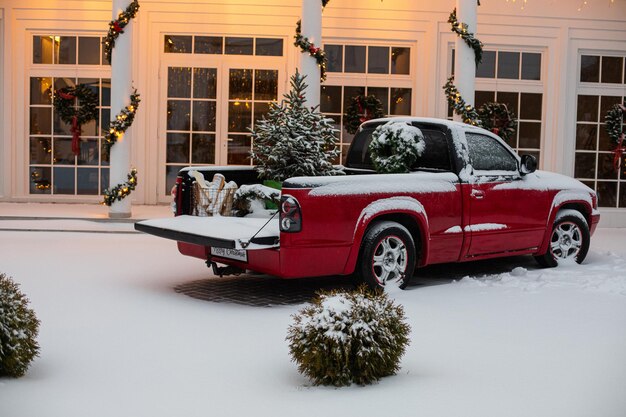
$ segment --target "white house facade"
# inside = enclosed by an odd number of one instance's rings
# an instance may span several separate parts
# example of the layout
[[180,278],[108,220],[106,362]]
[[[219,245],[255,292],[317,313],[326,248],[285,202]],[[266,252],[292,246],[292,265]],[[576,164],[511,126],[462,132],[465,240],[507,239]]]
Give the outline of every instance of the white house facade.
[[[131,197],[135,204],[166,203],[177,171],[187,165],[249,165],[250,128],[289,87],[289,77],[300,65],[301,50],[293,45],[296,23],[302,16],[303,0],[146,0],[141,2],[132,33],[132,80],[142,99],[132,130],[131,164],[139,171],[139,185]],[[535,154],[542,169],[560,172],[580,179],[598,192],[604,226],[626,226],[626,168],[614,169],[614,143],[604,131],[604,116],[610,107],[626,99],[626,0],[516,0],[483,0],[477,11],[477,36],[484,44],[484,59],[476,71],[474,104],[492,101],[505,102],[519,117],[517,136],[509,143],[521,153]],[[101,146],[111,115],[111,67],[105,59],[102,44],[112,13],[111,1],[45,0],[0,0],[0,201],[99,203],[103,189],[109,186],[109,162]],[[396,0],[330,0],[323,11],[320,42],[328,57],[328,77],[319,90],[321,110],[334,119],[341,130],[341,146],[344,154],[353,138],[342,128],[345,109],[353,96],[372,93],[381,100],[386,114],[451,118],[442,87],[453,70],[455,36],[447,21],[456,1]],[[55,89],[84,83],[98,95],[98,118],[82,127],[80,153],[72,153],[70,126],[63,123],[53,109],[51,94]]]

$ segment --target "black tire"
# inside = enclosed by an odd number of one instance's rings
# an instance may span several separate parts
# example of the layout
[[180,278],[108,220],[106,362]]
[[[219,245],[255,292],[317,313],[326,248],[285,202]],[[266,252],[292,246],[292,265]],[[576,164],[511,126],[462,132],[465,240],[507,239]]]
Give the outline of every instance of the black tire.
[[549,245],[545,254],[534,257],[538,264],[545,268],[558,266],[559,260],[572,259],[579,264],[583,262],[588,252],[590,244],[590,234],[588,224],[582,217],[575,214],[569,214],[559,215],[557,212],[557,218],[554,223],[551,232]]
[[416,261],[416,255],[415,244],[409,231],[403,225],[390,221],[381,221],[370,226],[363,239],[356,274],[369,287],[373,289],[385,289],[386,286],[395,285],[403,289],[407,286],[413,274]]

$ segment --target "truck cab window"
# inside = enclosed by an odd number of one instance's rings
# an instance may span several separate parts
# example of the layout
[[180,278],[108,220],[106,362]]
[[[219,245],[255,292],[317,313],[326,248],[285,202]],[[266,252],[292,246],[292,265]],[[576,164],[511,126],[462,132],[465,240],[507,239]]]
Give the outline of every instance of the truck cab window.
[[472,167],[476,170],[518,171],[517,159],[501,144],[491,137],[479,134],[465,132],[469,150],[469,155]]

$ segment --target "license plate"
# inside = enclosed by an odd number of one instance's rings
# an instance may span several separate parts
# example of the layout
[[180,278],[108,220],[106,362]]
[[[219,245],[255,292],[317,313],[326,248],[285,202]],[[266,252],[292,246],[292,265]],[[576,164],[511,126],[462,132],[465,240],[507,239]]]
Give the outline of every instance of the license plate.
[[215,247],[211,247],[211,255],[223,258],[236,260],[244,262],[247,262],[247,251],[242,249],[236,249]]

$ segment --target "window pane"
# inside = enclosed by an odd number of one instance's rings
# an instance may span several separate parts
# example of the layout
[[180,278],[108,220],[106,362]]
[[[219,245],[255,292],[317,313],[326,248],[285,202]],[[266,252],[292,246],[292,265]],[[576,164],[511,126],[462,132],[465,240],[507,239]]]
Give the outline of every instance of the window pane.
[[51,164],[51,155],[52,147],[50,138],[34,137],[30,137],[30,164]]
[[519,116],[518,99],[519,93],[507,92],[497,92],[497,96],[496,101],[500,103],[505,104],[509,110],[513,112],[515,115]]
[[389,88],[385,87],[368,87],[367,92],[368,95],[374,95],[377,99],[381,101],[383,108],[384,114],[389,114]]
[[84,65],[100,65],[100,37],[79,37],[79,44],[78,63]]
[[254,105],[254,119],[253,121],[255,125],[257,121],[261,120],[264,116],[266,117],[269,112],[270,106],[271,103],[255,102]]
[[76,37],[60,37],[60,44],[59,44],[57,60],[54,62],[61,64],[76,64]]
[[71,128],[71,124],[67,123],[62,120],[59,113],[55,110],[53,110],[53,133],[56,135],[61,135],[72,136]]
[[238,101],[229,103],[228,132],[247,132],[249,127],[251,127],[252,119],[252,111],[250,102],[240,102]]
[[187,67],[168,67],[168,97],[175,98],[187,98],[191,97],[191,68]]
[[598,129],[596,124],[576,124],[576,150],[596,150],[596,146],[597,136]]
[[217,90],[217,69],[213,68],[194,68],[193,95],[194,98],[200,98],[215,99]]
[[108,133],[110,125],[110,109],[103,109],[101,110],[100,125],[100,135],[104,135]]
[[30,134],[50,134],[51,132],[52,121],[51,116],[52,112],[52,108],[48,107],[40,108],[30,107]]
[[174,165],[175,166],[166,166],[166,178],[165,195],[169,195],[170,191],[174,185],[175,184],[178,173],[182,166],[178,166]]
[[606,124],[599,124],[599,144],[598,149],[601,151],[614,151],[616,144],[614,140],[608,136],[606,129]]
[[241,100],[246,99],[252,99],[252,70],[244,69],[231,69],[229,75],[229,98]]
[[320,111],[324,113],[341,113],[341,86],[331,86],[321,85]]
[[483,51],[482,62],[477,66],[476,73],[476,77],[489,78],[495,78],[495,73],[496,51]]
[[189,157],[190,143],[189,134],[185,133],[167,133],[166,144],[166,163],[189,163]]
[[475,91],[475,107],[478,108],[487,103],[494,102],[495,98],[495,92],[489,91]]
[[598,122],[598,107],[599,97],[597,96],[578,95],[577,117],[577,121],[587,121]]
[[516,52],[507,52],[499,51],[498,54],[498,78],[507,79],[519,79],[520,53]]
[[389,47],[368,47],[368,72],[370,73],[389,74]]
[[343,45],[325,45],[324,48],[328,60],[327,67],[327,72],[343,72]]
[[97,139],[85,139],[81,138],[80,151],[77,159],[78,165],[98,165],[99,158],[98,141]]
[[577,152],[575,156],[575,167],[574,174],[576,178],[587,178],[591,179],[595,178],[596,166],[596,153],[581,153]]
[[622,81],[622,70],[624,58],[620,57],[612,57],[602,56],[602,72],[601,83],[616,83],[620,84]]
[[191,53],[192,49],[192,36],[165,35],[164,48],[164,53]]
[[51,194],[51,168],[47,167],[30,167],[30,194]]
[[600,56],[595,56],[581,55],[581,67],[580,82],[599,82]]
[[598,203],[600,207],[616,207],[617,203],[617,182],[610,182],[598,181],[596,190],[598,195]]
[[344,114],[352,103],[352,99],[359,95],[365,95],[365,87],[345,86],[344,89],[343,108]]
[[110,106],[111,86],[111,80],[109,79],[102,79],[101,82],[101,101],[102,99],[101,105],[104,106]]
[[541,129],[541,123],[537,122],[519,122],[519,148],[533,148],[540,149]]
[[98,189],[99,177],[98,168],[77,168],[77,194],[82,195],[98,195]]
[[179,130],[188,131],[190,127],[190,101],[172,100],[168,100],[167,105],[167,130]]
[[602,96],[600,100],[600,121],[604,123],[607,112],[612,109],[615,104],[622,104],[622,97],[616,96]]
[[363,73],[365,72],[365,46],[345,46],[345,66],[344,72]]
[[194,101],[193,106],[193,117],[192,130],[197,131],[215,131],[216,111],[216,102],[212,101]]
[[101,193],[104,193],[104,190],[109,187],[109,169],[107,168],[102,168],[100,172],[100,182],[101,186],[100,187]]
[[391,49],[392,53],[391,60],[391,74],[410,74],[410,48],[395,47]]
[[33,64],[52,64],[53,48],[54,36],[33,36]]
[[41,104],[48,105],[52,104],[52,79],[48,77],[30,77],[30,104]]
[[525,80],[540,80],[541,72],[541,53],[522,53],[522,74],[521,78]]
[[[101,144],[100,150],[101,160],[100,164],[103,166],[108,166],[110,161],[109,160],[110,156],[106,149],[105,149],[103,145],[104,141],[101,141],[100,146]],[[107,185],[108,187],[108,182]]]
[[54,138],[53,159],[53,164],[58,165],[74,165],[75,159],[71,146],[72,140],[71,138]]
[[223,37],[201,36],[195,36],[194,41],[194,52],[200,54],[222,54],[223,48]]
[[53,171],[54,176],[53,179],[53,194],[74,194],[75,168],[63,168],[55,167]]
[[255,51],[256,55],[269,56],[283,56],[283,39],[267,38],[256,38],[256,49]]
[[614,162],[614,155],[610,153],[598,153],[598,168],[597,179],[618,179],[618,170],[615,170],[613,160]]
[[274,101],[277,100],[278,80],[278,70],[255,70],[254,96],[255,100],[270,100]]
[[227,37],[226,39],[225,54],[242,55],[253,55],[253,38]]
[[227,163],[235,165],[250,165],[251,163],[250,157],[251,143],[251,137],[248,135],[229,135],[228,140],[228,150]]
[[215,134],[194,134],[192,136],[192,164],[215,164]]
[[[626,182],[622,181],[620,184],[620,190],[619,207],[622,208],[626,208]],[[624,163],[624,161],[623,160],[622,163],[622,167]]]
[[538,120],[542,120],[542,94],[525,93],[521,93],[520,102],[521,100],[519,115],[521,119]]
[[517,171],[517,162],[513,156],[499,143],[495,140],[487,136],[476,134],[466,133],[470,159],[472,165],[475,170],[494,170]]
[[391,88],[391,96],[390,109],[389,114],[394,115],[411,115],[411,96],[412,90],[409,88]]

